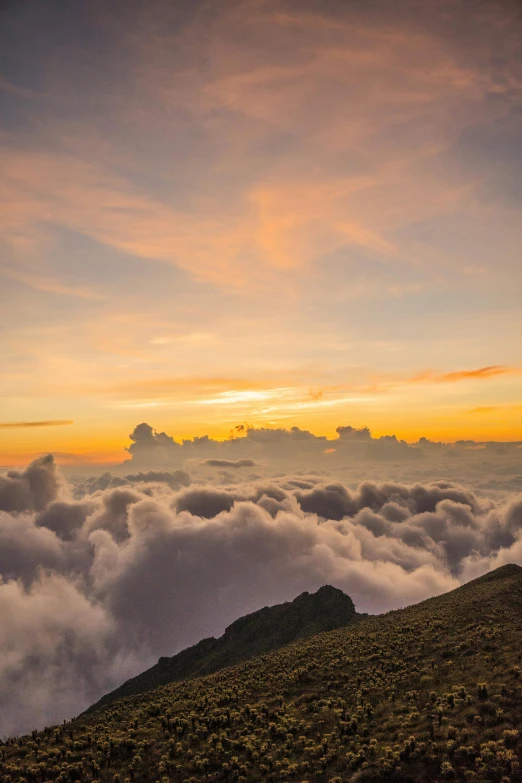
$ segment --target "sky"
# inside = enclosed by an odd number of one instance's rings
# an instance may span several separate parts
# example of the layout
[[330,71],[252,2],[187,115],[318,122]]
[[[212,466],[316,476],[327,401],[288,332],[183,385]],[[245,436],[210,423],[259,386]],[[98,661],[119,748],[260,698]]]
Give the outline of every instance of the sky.
[[10,0],[0,10],[0,280],[1,376],[0,465],[22,465],[50,450],[65,464],[120,463],[135,425],[144,421],[178,439],[206,435],[223,440],[240,423],[256,428],[297,426],[332,438],[338,425],[369,426],[376,437],[392,433],[406,440],[522,440],[521,246],[522,242],[522,11],[519,2],[471,0],[334,2],[330,0],[106,1]]

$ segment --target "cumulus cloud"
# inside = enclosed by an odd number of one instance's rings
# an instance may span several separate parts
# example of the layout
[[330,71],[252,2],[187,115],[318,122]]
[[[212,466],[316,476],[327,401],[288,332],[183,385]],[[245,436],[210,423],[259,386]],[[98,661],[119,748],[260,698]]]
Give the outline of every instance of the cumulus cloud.
[[422,450],[411,446],[393,436],[373,439],[368,428],[355,429],[349,426],[337,428],[338,437],[331,440],[296,427],[290,429],[246,426],[241,425],[235,428],[233,435],[224,441],[218,441],[206,436],[178,441],[163,432],[156,432],[148,423],[140,423],[130,435],[131,443],[127,450],[131,458],[124,465],[136,465],[140,467],[172,467],[183,464],[188,459],[198,459],[201,466],[230,468],[253,467],[260,459],[282,464],[310,463],[315,465],[318,457],[325,452],[336,455],[337,460],[352,456],[375,459],[398,459],[422,457]]
[[371,433],[368,427],[356,428],[352,426],[339,426],[335,429],[340,439],[344,440],[365,441],[371,440]]
[[397,463],[416,465],[427,465],[430,471],[432,462],[465,456],[468,462],[474,461],[474,469],[480,466],[480,459],[485,455],[502,449],[507,458],[516,463],[516,473],[522,473],[522,452],[520,443],[505,443],[462,441],[452,444],[431,441],[422,437],[415,443],[408,443],[392,434],[374,437],[368,427],[341,425],[336,428],[336,437],[330,439],[296,427],[288,429],[238,425],[228,439],[218,441],[206,435],[192,439],[177,440],[164,432],[157,432],[148,423],[140,423],[130,435],[131,444],[127,450],[131,457],[123,464],[124,468],[138,468],[142,471],[153,469],[168,470],[188,465],[190,461],[201,467],[219,467],[230,470],[267,464],[281,469],[330,470],[358,461],[377,465]]
[[63,485],[62,478],[51,455],[46,455],[34,461],[24,471],[10,470],[6,476],[0,476],[0,509],[9,512],[40,510],[57,497]]
[[360,611],[378,612],[412,603],[445,590],[505,562],[522,562],[522,496],[511,493],[486,495],[452,481],[363,481],[354,486],[316,473],[266,476],[219,486],[181,471],[155,471],[118,476],[107,474],[67,487],[51,456],[4,477],[0,497],[0,622],[7,631],[0,636],[0,735],[29,730],[79,713],[111,688],[155,662],[160,655],[170,655],[204,637],[221,634],[225,626],[243,614],[329,583],[347,591]]
[[111,686],[115,678],[133,672],[138,662],[125,652],[117,640],[113,621],[102,605],[94,603],[71,579],[56,573],[41,573],[28,588],[16,580],[0,581],[0,623],[4,631],[0,640],[0,701],[3,713],[1,733],[10,733],[59,722],[67,715],[75,715],[80,704],[89,702],[93,693]]
[[167,471],[151,470],[144,472],[129,473],[123,476],[119,475],[114,475],[109,472],[106,472],[99,476],[90,477],[80,482],[76,482],[73,489],[75,497],[81,497],[96,491],[131,485],[135,483],[143,484],[158,483],[158,482],[167,484],[172,489],[177,489],[190,483],[191,479],[190,474],[184,470],[179,469],[172,471]]

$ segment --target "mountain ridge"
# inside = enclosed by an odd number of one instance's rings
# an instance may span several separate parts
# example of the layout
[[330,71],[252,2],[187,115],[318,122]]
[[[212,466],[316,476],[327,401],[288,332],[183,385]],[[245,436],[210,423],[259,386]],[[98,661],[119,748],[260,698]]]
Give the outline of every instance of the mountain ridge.
[[5,743],[0,754],[0,783],[56,781],[60,783],[172,783],[179,781],[214,783],[319,783],[522,783],[522,622],[522,568],[509,565],[478,578],[454,590],[407,607],[298,640],[283,647],[201,677],[176,682],[111,703],[106,708]]
[[368,616],[356,612],[352,599],[341,590],[330,585],[324,585],[314,593],[303,592],[293,600],[272,606],[266,606],[233,621],[219,638],[208,637],[170,657],[161,657],[156,664],[125,682],[114,690],[105,695],[82,714],[86,714],[105,707],[118,699],[150,691],[159,686],[183,679],[207,675],[229,666],[279,648],[294,641],[349,624]]

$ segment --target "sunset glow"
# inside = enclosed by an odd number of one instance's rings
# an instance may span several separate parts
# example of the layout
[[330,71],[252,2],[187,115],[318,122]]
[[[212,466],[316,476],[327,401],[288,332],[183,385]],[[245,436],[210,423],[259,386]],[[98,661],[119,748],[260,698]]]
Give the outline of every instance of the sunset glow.
[[378,14],[371,4],[281,0],[228,0],[221,2],[83,3],[64,11],[59,4],[24,1],[2,9],[1,228],[2,362],[0,460],[3,465],[22,464],[51,449],[64,464],[121,462],[130,431],[142,419],[179,440],[205,434],[224,440],[236,425],[301,427],[333,438],[337,425],[368,426],[376,436],[393,433],[406,440],[522,440],[521,197],[522,79],[520,6],[514,3],[455,4],[443,2],[383,4]]

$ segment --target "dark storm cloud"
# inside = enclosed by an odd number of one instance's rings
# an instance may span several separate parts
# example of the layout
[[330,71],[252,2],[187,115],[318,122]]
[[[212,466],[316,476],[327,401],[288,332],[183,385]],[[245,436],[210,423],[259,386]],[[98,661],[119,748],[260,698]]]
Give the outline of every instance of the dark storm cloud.
[[[11,733],[71,717],[123,680],[155,662],[160,655],[170,655],[206,636],[219,634],[235,618],[264,605],[289,599],[305,589],[312,590],[328,581],[351,595],[359,611],[381,611],[414,602],[454,587],[465,580],[506,562],[522,562],[522,496],[485,496],[452,482],[361,481],[355,488],[316,474],[268,476],[219,487],[206,483],[183,486],[168,473],[137,474],[114,487],[112,475],[83,483],[82,498],[75,501],[51,458],[45,458],[7,478],[9,512],[0,513],[0,624],[10,632],[0,635],[0,704],[16,703],[14,710],[0,710],[0,733]],[[18,482],[18,501],[13,503],[12,482]]]

